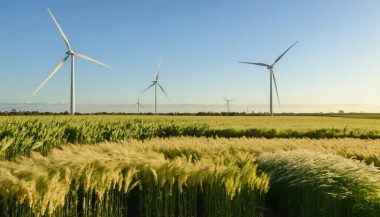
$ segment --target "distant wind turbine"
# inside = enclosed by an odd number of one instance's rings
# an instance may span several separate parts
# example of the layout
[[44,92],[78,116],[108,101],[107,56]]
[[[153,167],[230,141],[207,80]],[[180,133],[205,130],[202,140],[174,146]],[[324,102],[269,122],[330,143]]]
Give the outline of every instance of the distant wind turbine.
[[157,69],[157,73],[156,78],[154,81],[151,82],[153,83],[141,92],[143,93],[147,90],[151,88],[153,85],[155,88],[155,114],[157,114],[157,86],[159,87],[166,96],[169,100],[169,98],[165,91],[161,85],[158,80],[159,79],[160,67],[162,60],[162,58],[161,58],[158,65]]
[[236,99],[228,99],[224,97],[223,97],[226,102],[227,108],[227,113],[231,112],[230,111],[229,108],[231,100],[232,101]]
[[275,86],[278,102],[280,105],[280,102],[277,87],[274,71],[274,67],[277,62],[298,42],[299,41],[297,41],[293,44],[286,50],[276,59],[272,65],[267,64],[263,63],[244,62],[238,62],[241,63],[250,64],[262,66],[267,67],[270,71],[270,115],[273,116],[273,105],[272,82],[273,84],[272,79],[273,79]]
[[69,57],[71,57],[71,97],[70,112],[71,114],[75,114],[75,56],[79,57],[83,59],[88,60],[108,68],[112,68],[111,67],[85,55],[77,52],[71,48],[70,44],[65,34],[55,18],[49,8],[47,8],[48,11],[56,25],[60,33],[63,40],[66,45],[68,50],[66,53],[66,55],[53,70],[50,74],[40,85],[33,93],[33,97],[49,80],[64,64]]
[[143,107],[139,101],[139,96],[137,102],[134,106],[137,106],[138,114],[140,114],[140,106],[143,110],[144,109],[144,105]]

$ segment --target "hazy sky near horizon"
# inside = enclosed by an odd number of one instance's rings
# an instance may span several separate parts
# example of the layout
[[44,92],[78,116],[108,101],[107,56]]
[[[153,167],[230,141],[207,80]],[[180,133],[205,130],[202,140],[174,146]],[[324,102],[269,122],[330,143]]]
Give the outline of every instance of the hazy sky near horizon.
[[[46,9],[49,7],[62,27],[74,49],[112,66],[111,70],[78,58],[76,66],[77,103],[112,104],[135,103],[140,92],[154,80],[159,59],[163,57],[161,68],[160,81],[170,97],[170,102],[159,92],[159,102],[166,104],[184,104],[188,103],[211,104],[223,104],[223,96],[236,98],[235,104],[267,104],[269,100],[269,74],[266,68],[241,64],[237,61],[248,61],[270,63],[295,41],[300,41],[277,65],[276,72],[280,99],[283,104],[380,104],[380,1],[370,0],[323,0],[315,1],[293,0],[288,1],[272,0],[267,1],[229,0],[182,0],[86,1],[39,1],[20,1],[0,0],[0,45],[2,49],[0,56],[0,102],[69,102],[70,80],[70,63],[66,64],[35,97],[31,94],[65,55],[66,47]],[[152,88],[140,97],[142,103],[153,103],[154,92]]]

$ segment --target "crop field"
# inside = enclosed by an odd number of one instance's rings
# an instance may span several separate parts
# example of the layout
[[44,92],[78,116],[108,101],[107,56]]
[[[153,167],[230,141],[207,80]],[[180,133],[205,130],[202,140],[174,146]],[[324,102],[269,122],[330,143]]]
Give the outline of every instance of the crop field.
[[240,138],[244,137],[255,138],[312,138],[316,139],[327,138],[343,138],[380,139],[380,120],[336,117],[311,117],[281,116],[273,118],[269,117],[215,117],[181,116],[102,116],[47,116],[27,117],[23,116],[15,117],[0,117],[0,159],[13,159],[20,155],[29,155],[32,150],[46,155],[52,149],[68,143],[83,144],[93,144],[106,141],[121,141],[131,139],[143,140],[158,137],[163,138],[183,136],[204,137],[211,137]]
[[12,120],[17,122],[31,120],[48,121],[63,121],[68,120],[76,122],[79,121],[88,120],[114,122],[123,121],[134,121],[136,120],[148,122],[166,122],[207,124],[210,128],[217,129],[227,129],[225,128],[241,130],[255,128],[264,129],[286,130],[290,129],[298,131],[304,131],[320,129],[335,129],[360,130],[365,132],[372,131],[380,131],[380,115],[342,115],[334,117],[320,116],[277,116],[274,118],[266,116],[178,116],[162,115],[158,116],[150,115],[86,115],[80,116],[0,116],[0,122],[8,121]]
[[380,120],[376,118],[343,117],[283,116],[272,117],[192,116],[100,116],[22,116],[0,117],[0,216],[20,217],[29,216],[63,216],[196,217],[380,217]]

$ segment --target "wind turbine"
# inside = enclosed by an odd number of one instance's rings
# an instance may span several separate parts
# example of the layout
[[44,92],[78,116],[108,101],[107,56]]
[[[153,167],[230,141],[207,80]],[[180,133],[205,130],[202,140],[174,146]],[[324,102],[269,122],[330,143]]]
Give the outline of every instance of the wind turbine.
[[162,58],[161,58],[158,65],[157,69],[157,73],[156,78],[154,81],[151,82],[153,83],[141,92],[143,93],[147,90],[151,88],[153,85],[155,88],[155,114],[157,114],[157,86],[159,87],[166,96],[169,100],[169,98],[165,91],[161,85],[158,80],[159,79],[160,67],[162,60]]
[[223,97],[226,102],[227,108],[227,113],[231,112],[229,110],[230,102],[236,99],[228,99],[224,97]]
[[299,41],[297,41],[294,43],[277,58],[272,65],[267,64],[263,63],[244,62],[238,62],[241,63],[250,64],[262,66],[267,67],[270,71],[270,115],[273,116],[273,105],[272,86],[272,79],[273,79],[276,91],[278,102],[280,104],[276,81],[274,73],[274,67],[277,62]]
[[73,50],[65,34],[55,18],[49,8],[47,8],[47,9],[58,29],[65,44],[66,44],[68,51],[67,49],[66,55],[58,64],[49,75],[32,94],[34,96],[49,80],[58,70],[62,67],[69,57],[71,58],[71,97],[70,112],[71,114],[75,114],[75,56],[83,59],[88,60],[108,68],[112,68],[111,67],[85,55],[77,52]]
[[137,106],[138,114],[140,114],[140,107],[144,109],[144,105],[143,107],[139,101],[139,97],[138,96],[138,100],[137,103],[133,106]]

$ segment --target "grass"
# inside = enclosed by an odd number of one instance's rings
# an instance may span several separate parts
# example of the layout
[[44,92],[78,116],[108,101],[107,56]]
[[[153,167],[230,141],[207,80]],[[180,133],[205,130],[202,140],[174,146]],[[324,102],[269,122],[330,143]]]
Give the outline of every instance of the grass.
[[322,154],[297,150],[299,151],[281,152],[261,155],[257,160],[260,169],[268,173],[271,178],[271,187],[270,194],[280,205],[280,210],[289,214],[289,216],[316,217],[324,216],[335,217],[378,217],[380,212],[380,173],[378,169],[360,162],[344,158],[330,154]]
[[0,216],[160,216],[168,217],[195,216],[255,216],[262,217],[265,213],[268,195],[270,205],[279,205],[281,211],[292,217],[378,217],[380,212],[380,171],[380,120],[371,116],[314,117],[310,116],[247,117],[161,116],[92,116],[24,116],[0,117],[0,160],[0,199]]
[[365,160],[371,160],[373,152],[379,154],[379,140],[337,139],[255,139],[197,138],[183,137],[164,139],[154,138],[146,141],[132,140],[119,143],[105,143],[94,145],[70,145],[52,150],[46,157],[34,152],[29,159],[24,157],[13,161],[0,161],[0,207],[3,212],[0,216],[27,216],[32,213],[37,216],[47,214],[54,216],[176,216],[263,216],[265,209],[267,193],[280,206],[282,211],[293,217],[315,217],[319,216],[338,217],[377,217],[380,210],[380,173],[378,169],[364,161],[353,160],[352,157],[360,156]]
[[331,117],[319,116],[276,116],[272,117],[264,116],[175,116],[161,115],[159,116],[149,115],[81,115],[79,116],[0,116],[0,121],[14,120],[18,121],[33,120],[48,121],[75,120],[73,121],[84,120],[113,121],[132,121],[137,120],[159,122],[171,122],[180,123],[184,122],[189,123],[196,123],[205,124],[214,129],[234,129],[239,130],[256,128],[254,129],[274,129],[278,131],[283,130],[307,131],[319,129],[340,129],[368,131],[380,131],[380,121],[376,115],[360,115]]
[[[121,144],[99,144],[92,146],[78,146],[74,145],[62,147],[62,150],[55,149],[46,158],[34,152],[30,158],[22,158],[15,162],[5,161],[0,162],[0,216],[95,216],[126,216],[132,211],[137,212],[139,216],[187,217],[200,215],[212,217],[223,216],[263,216],[265,201],[265,195],[268,190],[269,179],[265,173],[258,173],[253,156],[246,155],[234,156],[228,156],[209,155],[197,160],[184,156],[173,159],[168,159],[161,153]],[[132,206],[137,201],[138,208]]]
[[[63,116],[53,117],[49,116],[37,117],[0,117],[0,159],[6,159],[11,160],[20,155],[29,155],[31,151],[37,151],[45,155],[53,148],[58,148],[62,145],[69,143],[78,144],[93,144],[106,141],[120,141],[132,139],[144,140],[159,137],[163,138],[183,136],[239,138],[243,137],[264,138],[311,138],[315,139],[330,138],[345,138],[380,139],[380,131],[376,130],[378,120],[367,120],[340,118],[314,117],[220,117],[174,116]],[[360,126],[366,124],[367,128],[354,129],[347,126],[339,128],[347,119],[353,122],[352,126]],[[298,123],[300,127],[293,129],[284,128],[287,124],[291,127]],[[237,123],[242,123],[240,128],[234,127]],[[277,126],[272,129],[263,126]],[[218,126],[213,122],[219,122]],[[221,128],[229,126],[232,128]],[[328,126],[331,128],[322,128]],[[331,126],[339,126],[336,128]]]
[[58,148],[65,144],[71,143],[74,144],[93,144],[105,141],[118,141],[132,139],[144,140],[156,137],[191,136],[202,135],[206,127],[202,125],[183,122],[177,124],[173,122],[135,121],[107,121],[87,119],[78,119],[72,120],[68,119],[56,120],[42,120],[35,119],[31,120],[21,120],[5,121],[0,124],[0,159],[6,159],[10,160],[20,155],[29,155],[33,150],[45,155],[53,148]]
[[341,115],[335,115],[333,116],[340,117],[349,118],[366,119],[380,119],[380,114],[345,114]]
[[187,137],[188,138],[153,139],[149,141],[135,143],[138,141],[125,142],[122,144],[144,150],[149,149],[162,153],[168,158],[173,158],[185,155],[198,159],[205,155],[211,155],[220,154],[220,152],[225,152],[233,155],[240,152],[258,156],[263,153],[274,153],[280,151],[307,150],[311,152],[325,154],[334,154],[349,159],[354,159],[365,162],[367,165],[373,164],[380,168],[380,140],[367,140],[346,138],[340,139],[321,139],[317,140],[313,139],[289,139],[277,138],[273,139],[253,138],[234,138],[230,139],[222,138],[215,139],[209,138],[193,138]]

